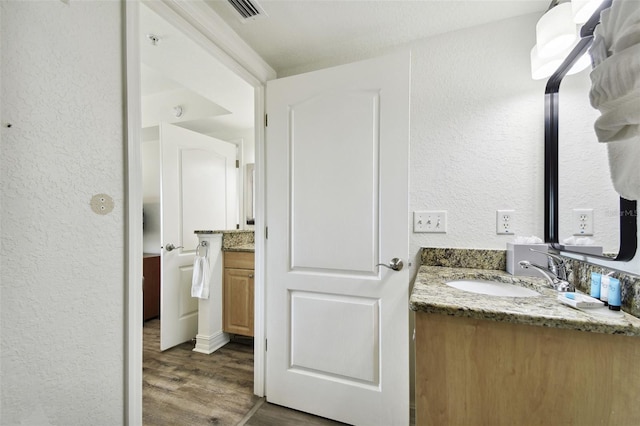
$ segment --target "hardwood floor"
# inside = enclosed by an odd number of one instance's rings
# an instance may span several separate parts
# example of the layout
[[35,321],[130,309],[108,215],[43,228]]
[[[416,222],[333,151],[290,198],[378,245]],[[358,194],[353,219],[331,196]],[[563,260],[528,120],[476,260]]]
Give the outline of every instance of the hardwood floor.
[[295,425],[338,425],[342,424],[337,422],[267,403],[253,394],[253,349],[252,340],[240,340],[231,342],[210,355],[193,352],[193,345],[188,342],[163,352],[159,351],[159,320],[152,320],[145,323],[143,329],[143,423],[147,426],[179,425],[183,426],[216,425],[280,426]]

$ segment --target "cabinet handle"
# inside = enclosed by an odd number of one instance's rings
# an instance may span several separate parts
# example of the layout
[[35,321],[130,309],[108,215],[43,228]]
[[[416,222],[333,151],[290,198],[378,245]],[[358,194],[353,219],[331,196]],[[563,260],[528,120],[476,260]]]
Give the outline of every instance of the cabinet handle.
[[250,278],[254,278],[254,274],[249,274],[248,278],[249,277]]

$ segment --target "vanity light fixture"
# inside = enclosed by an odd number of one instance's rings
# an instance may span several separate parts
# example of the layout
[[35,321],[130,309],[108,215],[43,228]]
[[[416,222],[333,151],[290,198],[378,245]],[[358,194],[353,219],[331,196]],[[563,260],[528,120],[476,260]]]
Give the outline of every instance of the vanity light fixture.
[[536,44],[539,56],[543,58],[553,56],[566,50],[573,45],[577,37],[576,25],[573,20],[572,8],[570,3],[561,3],[554,6],[557,1],[553,1],[550,9],[538,20],[536,27]]
[[[549,77],[556,71],[568,54],[577,44],[580,40],[579,32],[580,28],[602,3],[602,0],[574,0],[562,3],[558,0],[552,0],[548,10],[540,19],[536,26],[536,44],[530,52],[532,79],[537,80]],[[571,75],[586,69],[590,64],[590,56],[585,53],[566,74]]]
[[571,0],[572,11],[573,17],[573,21],[577,24],[584,24],[592,15],[601,4],[603,0]]
[[[576,42],[572,47],[553,56],[544,58],[539,55],[537,51],[537,46],[533,47],[530,53],[531,69],[532,78],[535,80],[540,80],[550,77],[560,66],[566,57],[568,52],[572,50],[577,44]],[[585,53],[576,62],[567,73],[567,75],[573,75],[585,69],[591,65],[591,60],[589,54]]]
[[542,58],[538,53],[537,45],[531,49],[530,55],[531,71],[532,78],[535,80],[539,80],[547,78],[552,75],[555,70],[561,65],[563,59],[563,55],[557,55],[552,57]]

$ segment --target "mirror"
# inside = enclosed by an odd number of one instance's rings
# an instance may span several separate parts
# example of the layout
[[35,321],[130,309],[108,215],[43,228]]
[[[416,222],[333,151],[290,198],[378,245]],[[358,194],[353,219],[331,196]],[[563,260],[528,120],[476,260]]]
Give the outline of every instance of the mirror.
[[[620,199],[613,190],[613,185],[607,182],[609,171],[606,147],[598,143],[592,125],[599,113],[590,108],[588,97],[589,84],[576,80],[572,83],[567,80],[568,91],[561,103],[559,94],[560,86],[568,70],[588,49],[593,41],[593,31],[599,21],[600,11],[610,6],[612,1],[605,1],[581,30],[581,40],[548,81],[545,94],[545,241],[562,253],[581,260],[615,269],[636,273],[640,271],[640,265],[628,262],[635,256],[637,245],[637,202]],[[580,225],[574,216],[584,212],[573,213],[573,209],[593,209],[593,227],[603,229],[594,235],[595,242],[604,246],[604,252],[609,253],[610,257],[587,255],[576,250],[576,246],[563,245],[563,240],[577,231]],[[562,119],[560,109],[567,116]],[[561,155],[561,144],[566,154]],[[588,93],[583,93],[586,85]],[[563,178],[565,183],[559,184]]]
[[245,197],[245,207],[246,225],[255,225],[255,197],[254,193],[255,185],[255,164],[251,163],[246,165],[245,178],[245,187],[244,191]]
[[588,70],[578,74],[569,76],[563,80],[559,98],[559,114],[558,125],[559,145],[558,150],[559,168],[558,172],[559,214],[559,239],[560,244],[571,238],[586,237],[602,248],[602,252],[596,253],[616,257],[619,251],[620,235],[620,226],[618,216],[619,195],[615,191],[610,177],[607,148],[606,144],[598,142],[593,125],[600,113],[590,105],[589,90],[591,85]]

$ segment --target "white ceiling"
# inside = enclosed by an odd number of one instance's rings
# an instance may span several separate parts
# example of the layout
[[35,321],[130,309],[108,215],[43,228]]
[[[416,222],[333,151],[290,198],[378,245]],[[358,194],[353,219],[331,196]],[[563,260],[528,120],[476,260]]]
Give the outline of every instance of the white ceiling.
[[496,1],[470,0],[465,1],[441,0],[256,0],[269,17],[242,22],[238,13],[224,0],[204,0],[281,76],[315,68],[313,64],[338,63],[373,56],[375,54],[412,41],[491,22],[531,13],[543,14],[549,5],[549,0],[500,0]]
[[[520,15],[532,13],[542,14],[548,6],[549,0],[465,0],[256,0],[266,13],[267,18],[243,21],[227,0],[203,0],[281,76],[293,74],[375,55],[412,41]],[[253,88],[143,3],[140,13],[140,34],[144,135],[144,139],[157,139],[157,122],[167,121],[195,131],[216,136],[254,127]],[[178,104],[185,110],[182,117],[175,117],[173,110]],[[148,38],[148,34],[157,35],[161,40],[154,46]]]
[[[140,8],[140,31],[141,81],[143,140],[157,140],[158,122],[169,122],[201,133],[213,135],[229,135],[254,127],[254,89],[188,37],[161,17],[143,3]],[[182,117],[176,117],[173,109],[180,105],[184,111]],[[149,34],[156,35],[160,40],[154,45],[149,38]]]

